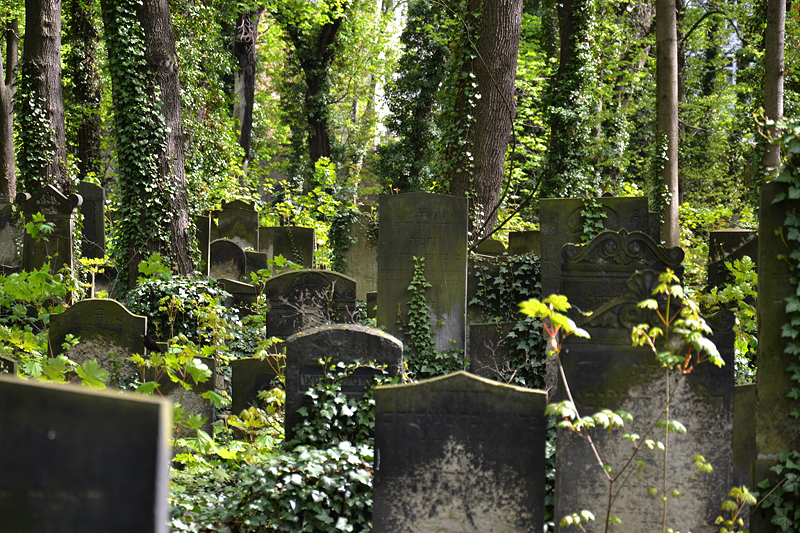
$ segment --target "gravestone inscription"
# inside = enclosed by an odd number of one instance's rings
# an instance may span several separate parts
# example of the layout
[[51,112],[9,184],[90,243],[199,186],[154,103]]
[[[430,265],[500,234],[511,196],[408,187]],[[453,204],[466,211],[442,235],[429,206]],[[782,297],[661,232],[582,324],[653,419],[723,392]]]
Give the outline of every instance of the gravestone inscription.
[[373,508],[373,530],[377,533],[394,533],[400,531],[435,533],[524,533],[541,531],[543,526],[545,482],[545,392],[502,384],[462,372],[411,384],[380,386],[376,389],[376,421]]
[[168,529],[169,448],[172,408],[166,400],[138,395],[91,391],[84,388],[41,384],[0,376],[0,473],[0,503],[1,529],[8,532],[91,533],[121,532],[126,533],[166,533]]

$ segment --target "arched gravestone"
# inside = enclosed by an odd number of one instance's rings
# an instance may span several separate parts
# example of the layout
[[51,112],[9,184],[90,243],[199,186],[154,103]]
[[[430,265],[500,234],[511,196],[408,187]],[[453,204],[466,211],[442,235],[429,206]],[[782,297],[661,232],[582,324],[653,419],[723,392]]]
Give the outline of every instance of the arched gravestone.
[[329,323],[350,322],[356,310],[356,284],[354,279],[332,271],[309,269],[301,269],[280,274],[267,280],[264,291],[269,303],[269,309],[267,313],[267,335],[285,339],[303,329]]
[[414,532],[437,533],[526,533],[543,531],[545,480],[545,392],[498,383],[463,372],[459,372],[413,384],[380,386],[376,390],[376,418],[373,508],[373,532],[378,533]]
[[[330,357],[334,363],[371,362],[386,366],[389,376],[397,376],[403,369],[403,344],[397,339],[379,330],[357,325],[332,325],[312,328],[289,337],[286,341],[286,371],[285,375],[286,401],[285,430],[287,437],[291,438],[295,425],[303,418],[296,412],[303,404],[306,391],[320,380],[324,371],[319,364],[319,359]],[[374,379],[375,371],[365,368],[357,370],[342,383],[342,392],[349,397],[361,398]]]
[[26,231],[23,241],[23,270],[29,271],[39,268],[49,260],[51,272],[56,272],[66,265],[69,269],[74,270],[74,218],[78,208],[82,203],[82,196],[75,194],[66,197],[52,185],[48,184],[32,196],[26,193],[17,193],[16,202],[22,211],[26,223],[31,221],[34,214],[42,212],[46,221],[54,224],[54,232],[47,236],[48,242],[36,242]]
[[562,250],[560,293],[568,297],[569,303],[584,311],[593,310],[612,300],[622,296],[631,275],[640,270],[653,270],[662,272],[669,268],[681,279],[683,275],[682,261],[685,253],[678,247],[664,247],[655,242],[650,236],[642,232],[629,232],[623,229],[618,232],[612,231],[604,231],[588,243],[583,245],[571,244],[565,245]]
[[225,278],[237,281],[241,281],[246,269],[247,262],[245,253],[241,246],[235,241],[227,239],[217,239],[212,242],[210,246],[210,277],[217,279]]
[[[631,458],[634,446],[622,434],[639,434],[639,443],[648,438],[664,442],[664,429],[650,431],[662,415],[666,400],[665,372],[648,347],[631,347],[631,328],[642,323],[658,324],[651,311],[638,307],[638,302],[651,297],[653,288],[658,284],[658,272],[642,271],[631,277],[623,297],[608,303],[587,316],[573,315],[576,324],[590,333],[590,340],[567,336],[560,355],[567,381],[580,416],[589,416],[604,408],[629,412],[635,420],[610,433],[602,427],[592,431],[592,438],[615,476]],[[726,364],[721,369],[708,362],[700,364],[689,375],[673,376],[670,383],[670,419],[679,421],[688,429],[685,435],[670,432],[668,444],[668,490],[677,489],[683,495],[678,499],[670,498],[668,528],[696,533],[717,533],[716,518],[720,514],[719,505],[731,488],[733,461],[733,391],[734,353],[733,314],[724,310],[707,321],[715,333],[711,336]],[[608,503],[608,482],[587,442],[567,429],[559,429],[556,453],[556,496],[555,523],[565,516],[587,509],[600,521],[604,521]],[[662,487],[663,452],[643,446],[636,458],[644,461],[644,471],[634,470],[614,501],[611,514],[622,521],[613,530],[620,533],[637,533],[661,530],[663,508],[658,499],[648,495],[649,487]],[[699,453],[713,467],[713,472],[698,474],[692,458]],[[563,386],[559,386],[560,400],[566,400]],[[567,528],[557,527],[556,531],[567,532]]]
[[142,336],[147,330],[147,317],[132,314],[117,301],[109,299],[87,299],[77,302],[62,313],[50,316],[49,343],[53,356],[62,353],[62,346],[68,333],[80,338],[80,343],[65,352],[68,357],[80,364],[88,360],[96,359],[100,367],[110,372],[107,386],[129,381],[137,375],[138,371],[136,365],[126,359],[134,353],[144,355],[145,351]]

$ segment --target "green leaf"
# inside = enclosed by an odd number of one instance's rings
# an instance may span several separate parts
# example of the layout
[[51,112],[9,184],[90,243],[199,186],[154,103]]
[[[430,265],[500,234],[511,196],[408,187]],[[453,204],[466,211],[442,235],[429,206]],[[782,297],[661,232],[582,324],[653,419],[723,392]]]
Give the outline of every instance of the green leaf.
[[99,367],[99,365],[96,360],[88,360],[76,368],[76,372],[82,380],[82,384],[90,388],[105,389],[106,387],[105,382],[109,376],[109,372]]

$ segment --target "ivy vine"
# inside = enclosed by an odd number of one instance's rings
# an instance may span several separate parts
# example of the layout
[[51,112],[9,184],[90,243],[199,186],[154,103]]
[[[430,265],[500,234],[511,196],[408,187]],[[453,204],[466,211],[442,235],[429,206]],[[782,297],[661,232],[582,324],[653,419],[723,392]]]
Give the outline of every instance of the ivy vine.
[[583,230],[581,235],[581,239],[584,244],[589,242],[605,230],[604,220],[607,218],[607,214],[604,210],[602,205],[597,198],[592,197],[584,199],[582,208],[580,212],[583,223]]
[[353,244],[358,243],[358,237],[352,234],[351,229],[361,221],[367,226],[367,237],[373,246],[377,246],[378,228],[377,214],[373,211],[369,213],[362,213],[357,208],[353,207],[340,212],[333,218],[328,234],[329,243],[332,251],[332,269],[339,272],[345,272],[347,268],[347,252]]
[[33,65],[22,64],[16,84],[17,88],[14,104],[15,117],[17,124],[15,131],[17,135],[17,157],[19,189],[23,191],[36,191],[44,187],[47,183],[47,169],[56,154],[51,125],[44,99],[34,91],[32,76]]

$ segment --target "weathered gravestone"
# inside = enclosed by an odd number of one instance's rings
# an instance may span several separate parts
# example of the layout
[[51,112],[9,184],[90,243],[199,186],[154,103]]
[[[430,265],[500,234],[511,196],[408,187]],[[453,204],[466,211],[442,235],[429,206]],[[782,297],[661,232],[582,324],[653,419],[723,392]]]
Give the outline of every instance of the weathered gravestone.
[[378,268],[378,249],[377,242],[373,242],[375,238],[371,218],[365,215],[354,217],[353,223],[348,230],[349,245],[343,254],[344,263],[342,272],[356,280],[358,300],[366,300],[366,294],[377,290]]
[[201,259],[201,265],[198,266],[198,270],[205,276],[210,276],[210,250],[212,227],[212,218],[209,216],[197,216],[195,219],[195,233],[198,243]]
[[332,271],[308,269],[292,271],[277,275],[267,280],[265,284],[265,294],[269,303],[269,309],[267,313],[267,335],[284,339],[304,329],[325,324],[351,322],[356,310],[356,284],[354,279]]
[[498,375],[502,376],[515,370],[511,365],[509,350],[510,343],[520,341],[516,335],[512,338],[507,337],[516,323],[512,322],[498,322],[496,323],[473,323],[469,325],[468,350],[470,372],[484,378],[498,380]]
[[474,251],[478,254],[490,256],[498,256],[503,255],[506,251],[506,247],[502,242],[495,239],[485,239],[477,245]]
[[[566,243],[581,243],[583,232],[583,217],[581,213],[584,209],[584,200],[575,198],[561,199],[553,199],[541,198],[540,203],[540,220],[542,295],[547,296],[560,290],[560,278],[561,250]],[[606,230],[618,231],[623,228],[630,232],[636,231],[649,232],[649,220],[647,198],[641,197],[629,198],[604,197],[595,199],[602,205],[606,217],[603,221]]]
[[[155,394],[168,399],[172,402],[180,404],[187,416],[198,415],[205,421],[200,428],[211,436],[213,432],[213,425],[215,413],[215,408],[212,402],[202,397],[203,393],[214,390],[217,379],[217,369],[216,360],[212,357],[196,357],[195,359],[210,371],[210,376],[207,380],[200,383],[195,382],[192,377],[187,375],[184,381],[192,387],[189,391],[182,385],[171,380],[167,373],[159,372],[157,376],[151,368],[147,373],[147,379],[159,383]],[[197,432],[182,425],[176,428],[175,438],[189,438],[196,437]]]
[[217,211],[217,227],[212,229],[212,240],[227,239],[235,242],[243,249],[259,250],[259,216],[253,204],[238,200],[230,202],[223,202],[221,211]]
[[376,392],[376,419],[373,509],[373,532],[378,533],[411,532],[430,533],[525,533],[541,531],[543,526],[545,483],[545,392],[497,383],[463,372],[459,372],[413,384],[377,387]]
[[166,533],[168,529],[169,448],[172,408],[168,401],[138,395],[90,391],[84,388],[48,385],[0,377],[0,502],[1,530],[5,532],[92,533]]
[[424,276],[431,285],[425,295],[431,311],[431,325],[436,349],[442,352],[465,348],[466,324],[467,256],[468,202],[466,198],[420,192],[381,196],[379,209],[378,302],[377,324],[401,339],[406,339],[401,329],[408,322],[408,303],[412,295],[408,288],[414,274],[414,257],[425,258]]
[[709,287],[721,287],[728,282],[730,275],[724,262],[732,262],[745,256],[750,257],[757,265],[758,257],[758,236],[756,231],[734,228],[736,229],[716,230],[710,232],[709,249],[709,262],[707,266],[708,282]]
[[231,361],[231,378],[232,400],[231,407],[232,413],[237,415],[252,405],[256,405],[257,396],[260,391],[269,389],[273,386],[281,370],[285,365],[285,357],[269,355],[265,359],[253,358],[244,358]]
[[532,253],[540,257],[541,251],[540,230],[531,230],[527,231],[509,232],[508,237],[508,253],[511,255],[520,255]]
[[246,270],[247,261],[245,253],[241,246],[235,241],[228,239],[217,239],[212,242],[210,246],[210,276],[215,279],[219,279],[224,278],[239,281],[241,281]]
[[753,487],[759,480],[754,479],[753,469],[757,455],[756,444],[756,384],[747,384],[734,386],[734,436],[733,459],[733,486],[740,486]]
[[105,254],[105,218],[104,214],[105,202],[105,191],[102,186],[89,182],[83,181],[78,184],[77,191],[83,200],[80,209],[83,219],[83,237],[81,249],[84,258],[103,258]]
[[662,247],[644,232],[629,232],[622,228],[619,232],[604,231],[585,245],[567,244],[562,249],[561,279],[559,293],[567,296],[570,303],[583,311],[591,311],[614,299],[621,297],[631,275],[640,270],[653,270],[663,272],[668,268],[674,271],[680,279],[683,275],[682,261],[685,253],[678,247]]
[[241,316],[253,314],[253,307],[257,301],[257,293],[254,285],[234,280],[222,278],[217,280],[219,287],[230,295],[221,303],[228,308],[234,308],[238,310]]
[[74,219],[77,209],[82,204],[82,198],[75,193],[66,198],[53,185],[49,184],[32,196],[26,193],[17,193],[16,202],[23,213],[25,222],[30,222],[35,214],[40,213],[44,215],[45,221],[54,224],[53,232],[46,236],[48,242],[36,242],[31,235],[26,232],[23,241],[23,257],[22,266],[24,270],[29,271],[39,268],[49,260],[51,272],[56,272],[66,265],[68,269],[74,270]]
[[[295,334],[286,341],[286,367],[285,380],[286,400],[285,429],[287,437],[291,438],[294,426],[303,419],[297,410],[303,405],[306,391],[318,382],[323,375],[323,370],[318,363],[320,358],[331,358],[334,363],[342,362],[346,364],[358,361],[365,363],[375,362],[379,365],[386,365],[386,370],[390,376],[397,376],[403,369],[403,346],[399,340],[379,330],[357,325],[333,325],[314,328]],[[367,368],[360,368],[342,382],[342,392],[349,397],[361,398],[374,379],[375,371]]]
[[16,263],[16,249],[15,238],[16,234],[13,222],[13,207],[11,203],[8,203],[5,196],[0,195],[0,266],[10,267]]
[[[668,474],[667,491],[679,490],[682,496],[678,500],[670,496],[667,528],[696,533],[717,533],[715,518],[720,515],[719,506],[731,487],[733,444],[733,315],[725,310],[710,318],[709,325],[716,331],[712,338],[726,364],[721,369],[706,361],[686,376],[675,372],[670,375],[670,420],[680,421],[688,429],[686,434],[671,432],[667,442],[663,428],[653,428],[663,414],[666,403],[666,374],[649,347],[631,347],[631,328],[640,323],[659,324],[651,312],[638,307],[638,302],[651,297],[652,290],[658,283],[658,272],[644,271],[633,276],[623,297],[606,304],[587,317],[575,317],[576,323],[591,335],[591,339],[566,338],[561,355],[567,381],[580,416],[589,416],[605,408],[628,411],[635,420],[610,433],[602,427],[592,431],[592,437],[612,476],[617,476],[628,465],[615,488],[611,514],[622,521],[613,530],[622,533],[637,533],[661,530],[663,508],[659,499],[648,494],[649,489],[658,488],[657,497],[663,496],[663,472]],[[556,458],[555,524],[566,516],[585,509],[591,511],[600,523],[605,523],[609,499],[609,484],[588,443],[569,430],[559,428]],[[666,468],[663,452],[643,446],[632,460],[634,445],[621,434],[638,434],[640,443],[647,439],[667,443],[668,455]],[[692,460],[701,454],[714,469],[711,473],[698,473]],[[561,399],[566,400],[563,386],[558,386]],[[569,531],[564,527],[557,527],[557,531]]]
[[246,263],[244,277],[247,280],[252,280],[251,275],[261,270],[268,270],[268,257],[266,253],[248,250],[245,251]]
[[0,374],[9,374],[13,376],[17,376],[17,364],[16,360],[1,356],[0,357]]
[[[268,261],[273,261],[279,256],[307,269],[313,269],[316,246],[315,229],[293,226],[281,226],[277,227],[259,227],[259,251],[267,254]],[[275,266],[273,272],[280,272],[282,268]]]
[[80,339],[80,343],[68,350],[65,355],[79,364],[92,359],[96,360],[101,368],[109,372],[109,377],[105,385],[112,386],[129,382],[137,376],[138,370],[135,364],[127,360],[133,353],[144,354],[144,346],[142,336],[147,330],[147,317],[132,314],[117,301],[109,299],[84,299],[67,308],[64,312],[50,317],[49,344],[53,356],[62,353],[62,345],[69,333]]

